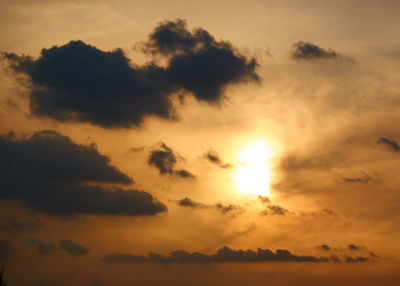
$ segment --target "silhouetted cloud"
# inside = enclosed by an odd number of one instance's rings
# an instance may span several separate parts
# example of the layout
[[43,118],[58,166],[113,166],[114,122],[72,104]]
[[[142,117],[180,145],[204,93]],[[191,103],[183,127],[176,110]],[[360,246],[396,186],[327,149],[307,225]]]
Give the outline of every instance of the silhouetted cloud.
[[68,253],[73,256],[79,256],[86,255],[89,253],[89,249],[68,239],[64,239],[59,241],[60,248]]
[[321,250],[328,251],[332,250],[331,249],[328,245],[324,244],[321,245],[317,247],[317,248]]
[[48,243],[35,238],[31,238],[27,241],[26,245],[30,247],[36,247],[36,250],[38,254],[41,254],[46,255],[51,253],[55,251],[57,247],[56,246],[54,242],[50,242]]
[[8,241],[0,240],[0,261],[2,261],[9,257],[9,256],[11,253],[12,248],[9,242]]
[[174,168],[177,162],[177,158],[172,149],[168,147],[165,143],[161,142],[159,148],[150,152],[150,155],[148,159],[148,164],[156,167],[159,171],[160,175],[168,174],[178,176],[184,178],[194,178],[195,176],[186,170],[180,169],[182,170],[175,170]]
[[36,230],[40,229],[44,227],[44,224],[38,219],[36,220],[31,220],[33,221],[27,220],[10,220],[5,224],[1,226],[1,229],[11,232],[32,232]]
[[298,171],[308,169],[327,169],[329,166],[328,162],[326,159],[318,157],[319,156],[302,156],[293,154],[289,154],[281,159],[280,166],[283,170],[288,171]]
[[226,205],[220,204],[222,203],[217,203],[216,206],[217,210],[221,211],[224,215],[225,214],[232,211],[237,210],[241,210],[243,209],[239,206],[230,204]]
[[268,197],[259,195],[258,198],[261,202],[265,204],[269,204],[271,202],[269,198]]
[[390,147],[393,151],[398,152],[400,152],[400,147],[398,143],[396,141],[381,137],[377,142],[377,144],[385,144]]
[[341,55],[333,50],[331,49],[326,50],[314,44],[308,42],[300,41],[298,42],[293,44],[292,57],[294,59],[299,60],[303,60],[326,59],[336,59],[341,57]]
[[350,250],[364,250],[365,248],[365,246],[350,244],[348,246],[349,251]]
[[240,262],[267,262],[271,261],[278,262],[328,262],[329,258],[325,257],[305,256],[301,256],[293,254],[287,250],[281,249],[276,250],[275,253],[268,249],[263,249],[259,248],[255,251],[251,250],[234,250],[226,246],[224,246],[214,254],[204,254],[197,252],[190,253],[184,250],[179,250],[171,252],[168,256],[154,253],[149,253],[147,257],[120,253],[113,253],[106,255],[102,260],[110,263],[125,262],[140,263],[144,262],[163,263],[195,263]]
[[224,163],[217,152],[212,150],[208,150],[204,155],[204,158],[224,169],[230,168],[233,166],[229,163]]
[[344,262],[349,263],[354,263],[365,262],[369,261],[369,258],[368,257],[364,257],[358,256],[354,258],[352,257],[347,256],[347,258],[346,256]]
[[70,138],[51,130],[46,130],[34,133],[31,137],[25,137],[18,139],[12,134],[0,136],[0,156],[2,160],[0,167],[1,176],[0,181],[0,199],[8,199],[22,201],[43,212],[51,214],[96,214],[153,215],[159,212],[167,211],[165,205],[155,200],[150,193],[132,189],[126,190],[119,188],[110,188],[99,185],[90,185],[86,183],[93,182],[98,184],[105,183],[131,184],[133,180],[110,164],[110,159],[97,151],[93,145],[86,146],[74,143]]
[[208,207],[207,205],[193,201],[193,200],[187,197],[186,197],[182,199],[177,201],[178,205],[184,207],[199,208],[203,208]]
[[175,118],[176,111],[171,102],[171,94],[178,92],[192,93],[197,100],[212,103],[220,101],[223,97],[223,90],[227,85],[241,82],[258,81],[259,78],[255,71],[257,64],[255,58],[249,59],[240,53],[229,42],[217,41],[205,30],[198,29],[191,33],[187,28],[185,21],[179,19],[175,21],[166,21],[159,24],[145,45],[153,52],[168,56],[168,62],[166,68],[153,63],[141,66],[134,65],[121,49],[110,51],[103,51],[82,41],[73,41],[61,46],[54,46],[48,49],[42,49],[40,56],[36,59],[28,56],[21,56],[11,53],[2,53],[2,57],[13,71],[26,75],[30,82],[30,108],[33,115],[40,116],[47,116],[59,121],[70,121],[87,122],[107,128],[118,127],[128,128],[141,125],[145,117],[153,115],[165,119]]
[[198,208],[206,208],[211,209],[213,208],[219,211],[224,214],[237,210],[238,211],[242,211],[242,209],[240,206],[236,205],[229,204],[225,205],[221,203],[213,204],[205,204],[193,201],[193,200],[187,197],[177,201],[178,205],[183,207]]
[[350,178],[348,177],[344,177],[340,178],[345,182],[348,183],[367,183],[372,180],[372,178],[366,174],[365,173],[363,177]]
[[286,209],[280,206],[276,205],[271,205],[267,207],[267,210],[262,211],[261,214],[264,215],[285,215],[290,212]]

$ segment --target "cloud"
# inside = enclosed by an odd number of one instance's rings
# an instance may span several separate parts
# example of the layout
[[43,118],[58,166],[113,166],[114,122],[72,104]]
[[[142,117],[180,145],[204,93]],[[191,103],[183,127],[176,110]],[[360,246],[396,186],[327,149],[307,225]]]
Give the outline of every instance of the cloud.
[[261,202],[265,204],[269,204],[271,202],[269,198],[268,197],[259,195],[258,198]]
[[365,262],[369,261],[369,258],[368,257],[364,257],[358,256],[354,258],[352,257],[347,256],[346,258],[345,256],[345,262],[348,263],[352,263]]
[[261,214],[264,215],[282,215],[282,216],[287,214],[288,212],[289,214],[289,210],[286,209],[280,206],[276,205],[271,205],[267,207],[267,210],[262,211]]
[[232,211],[237,210],[241,210],[243,209],[239,206],[230,204],[226,205],[224,205],[220,203],[216,204],[216,206],[217,210],[221,211],[224,215],[225,214]]
[[364,174],[364,177],[355,177],[357,178],[343,177],[341,178],[344,182],[349,183],[367,183],[373,179],[369,176],[370,175]]
[[337,59],[343,57],[338,53],[331,49],[326,50],[314,44],[308,42],[300,41],[298,42],[293,44],[292,57],[293,59],[300,60],[304,60],[327,59]]
[[0,199],[10,199],[28,203],[32,207],[47,214],[98,214],[121,215],[153,215],[157,213],[166,211],[166,206],[154,199],[152,195],[143,191],[131,189],[125,190],[118,187],[111,188],[87,183],[99,184],[106,183],[114,183],[127,185],[133,182],[129,177],[110,164],[110,159],[97,151],[93,145],[78,145],[69,138],[57,132],[49,130],[35,132],[31,137],[23,137],[18,140],[12,134],[0,136],[0,155],[2,159],[0,170],[3,175],[0,179]]
[[400,147],[398,143],[396,141],[388,139],[388,138],[381,137],[377,142],[377,144],[385,144],[390,147],[393,151],[398,152],[400,152]]
[[177,201],[178,205],[184,207],[199,208],[203,208],[208,207],[207,205],[193,201],[193,200],[187,197],[186,197],[182,199]]
[[47,243],[38,239],[32,238],[31,238],[27,241],[26,245],[30,247],[36,247],[36,250],[38,254],[46,255],[51,253],[55,251],[56,250],[56,246],[54,242]]
[[321,250],[328,251],[332,250],[331,249],[328,245],[324,244],[321,245],[317,247],[317,248]]
[[231,84],[250,81],[257,82],[259,78],[255,71],[258,65],[254,58],[250,59],[240,53],[229,42],[217,41],[205,30],[199,28],[192,33],[188,30],[185,21],[179,19],[175,21],[166,21],[159,24],[150,36],[146,46],[155,53],[167,56],[167,66],[163,67],[153,63],[141,66],[133,64],[122,50],[104,51],[81,41],[71,41],[64,45],[43,49],[37,59],[27,56],[2,52],[2,58],[14,72],[25,75],[29,81],[31,114],[50,117],[58,121],[68,121],[87,122],[106,128],[120,127],[129,128],[141,125],[146,117],[155,116],[165,119],[176,118],[176,111],[171,101],[171,95],[178,92],[191,93],[197,100],[212,103],[222,100],[225,87]]
[[86,255],[89,253],[89,249],[68,239],[64,239],[59,241],[60,248],[68,253],[73,256],[79,256]]
[[31,220],[33,221],[25,220],[27,221],[19,220],[10,220],[5,224],[0,228],[2,229],[11,232],[16,232],[14,231],[21,232],[31,232],[35,231],[44,227],[44,224],[38,219],[36,220]]
[[0,261],[2,261],[9,257],[9,256],[11,253],[12,248],[9,242],[2,240],[0,240]]
[[233,166],[229,163],[224,163],[217,152],[212,150],[208,150],[204,155],[204,159],[205,158],[211,162],[222,168],[227,169],[232,167]]
[[148,160],[148,164],[156,167],[159,171],[160,175],[168,174],[173,175],[184,178],[194,178],[195,176],[186,170],[183,169],[179,170],[174,169],[177,162],[177,158],[172,149],[168,147],[165,143],[161,142],[158,149],[151,151]]
[[236,210],[240,211],[243,209],[239,206],[230,204],[226,205],[225,205],[221,203],[214,204],[205,204],[194,201],[191,199],[187,197],[177,201],[178,205],[183,207],[198,208],[207,208],[209,209],[214,208],[224,214]]
[[366,248],[363,246],[358,245],[360,246],[358,246],[353,244],[349,244],[348,247],[349,250],[363,250]]
[[256,251],[250,250],[245,251],[240,249],[238,250],[234,250],[226,246],[224,246],[218,250],[215,254],[205,254],[197,252],[190,253],[184,250],[179,250],[171,252],[168,256],[154,253],[149,253],[147,257],[120,253],[113,253],[106,255],[103,259],[103,261],[111,263],[127,262],[136,263],[150,262],[157,263],[211,263],[234,262],[284,262],[328,262],[329,258],[324,257],[306,256],[301,256],[293,254],[287,250],[279,249],[274,252],[268,249],[264,249],[258,248]]

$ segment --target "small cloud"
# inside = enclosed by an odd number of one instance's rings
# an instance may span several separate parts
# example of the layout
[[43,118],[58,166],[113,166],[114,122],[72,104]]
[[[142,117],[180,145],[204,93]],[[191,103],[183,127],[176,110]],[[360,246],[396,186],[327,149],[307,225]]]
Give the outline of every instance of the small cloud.
[[329,245],[323,244],[317,247],[317,248],[321,250],[328,251],[332,250],[331,249],[331,247],[327,246]]
[[79,256],[86,255],[89,253],[89,249],[68,239],[64,239],[59,241],[60,248],[68,253],[73,256]]
[[220,167],[225,169],[232,168],[232,164],[228,163],[224,163],[217,152],[213,150],[209,150],[202,156],[212,163]]
[[179,170],[174,169],[177,162],[177,158],[172,149],[163,142],[162,141],[159,145],[158,149],[152,150],[148,159],[148,164],[155,167],[159,170],[160,175],[168,174],[176,176],[183,178],[195,178],[195,176],[188,171],[183,169]]
[[293,44],[293,48],[291,54],[292,58],[296,60],[307,60],[328,59],[338,59],[343,58],[343,56],[335,51],[331,49],[326,50],[316,45],[309,42],[300,41],[298,42]]
[[47,255],[55,251],[56,249],[56,245],[52,242],[48,243],[35,238],[31,238],[27,241],[26,245],[29,247],[36,247],[36,251],[38,254]]
[[385,144],[392,149],[392,150],[396,152],[400,152],[400,147],[398,143],[396,141],[388,139],[388,138],[381,137],[377,142],[377,144]]

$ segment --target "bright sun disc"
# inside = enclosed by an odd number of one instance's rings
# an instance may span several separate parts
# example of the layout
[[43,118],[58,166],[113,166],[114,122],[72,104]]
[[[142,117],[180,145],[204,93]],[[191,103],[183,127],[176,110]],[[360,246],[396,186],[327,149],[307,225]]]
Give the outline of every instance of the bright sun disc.
[[267,161],[271,157],[271,153],[267,147],[262,143],[255,143],[244,150],[238,157],[238,162],[237,169],[234,175],[235,182],[238,190],[243,193],[249,194],[266,195],[268,194],[268,190],[270,179],[269,165]]

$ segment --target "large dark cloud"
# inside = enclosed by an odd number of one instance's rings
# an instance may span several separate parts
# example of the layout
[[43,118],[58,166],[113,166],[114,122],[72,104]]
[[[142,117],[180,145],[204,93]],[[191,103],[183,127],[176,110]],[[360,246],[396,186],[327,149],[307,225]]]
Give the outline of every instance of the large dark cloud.
[[102,186],[101,183],[131,184],[132,180],[126,175],[110,164],[110,159],[97,151],[93,145],[78,145],[62,134],[49,130],[34,133],[31,137],[16,138],[11,134],[0,137],[0,170],[1,174],[0,181],[0,199],[7,199],[25,202],[31,206],[43,212],[53,214],[98,214],[153,215],[159,212],[166,211],[166,207],[161,203],[157,201],[147,192],[132,189],[126,190],[117,187],[111,188]]
[[174,153],[172,149],[165,144],[166,143],[161,142],[158,149],[152,150],[148,159],[148,164],[156,167],[159,171],[160,175],[168,174],[173,175],[184,178],[194,178],[195,176],[188,171],[183,169],[178,170],[174,169],[177,162],[177,157]]
[[293,44],[292,57],[293,59],[300,60],[304,60],[327,59],[337,59],[343,57],[338,53],[331,49],[326,50],[314,44],[308,42],[300,41],[298,42]]
[[176,112],[171,102],[171,94],[180,91],[193,94],[197,100],[213,103],[223,99],[223,90],[227,85],[247,81],[258,81],[259,78],[255,71],[257,64],[255,59],[249,59],[240,53],[229,43],[215,40],[207,31],[200,29],[190,32],[187,28],[186,22],[182,20],[162,22],[156,27],[145,46],[153,52],[167,56],[167,66],[163,67],[153,63],[142,66],[134,65],[121,49],[110,51],[104,51],[80,41],[72,41],[64,45],[43,49],[37,59],[27,56],[21,56],[11,53],[2,53],[3,58],[15,72],[25,74],[30,82],[30,108],[33,115],[50,117],[59,121],[71,121],[88,122],[104,127],[126,127],[139,126],[147,116],[153,115],[162,118],[173,118]]
[[2,240],[0,240],[0,261],[2,261],[6,259],[11,253],[12,248],[9,242]]
[[64,239],[59,241],[60,248],[68,253],[73,256],[79,256],[86,255],[89,253],[89,249],[68,239]]
[[269,261],[278,262],[328,262],[329,258],[325,257],[305,256],[300,256],[283,249],[279,249],[274,252],[268,249],[264,249],[258,248],[257,251],[249,250],[234,250],[226,246],[220,249],[214,254],[205,254],[196,252],[192,253],[182,250],[173,251],[167,256],[154,253],[149,253],[148,257],[129,254],[117,253],[113,253],[106,255],[103,259],[103,261],[112,263],[123,262],[129,262],[138,263],[143,262],[166,263],[200,263],[223,262],[271,262]]
[[381,137],[377,142],[377,144],[385,144],[390,147],[393,151],[398,152],[400,152],[400,147],[398,143],[394,140],[389,139],[387,138]]

